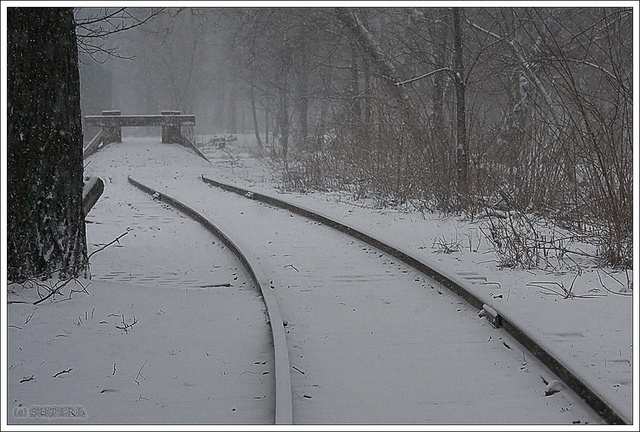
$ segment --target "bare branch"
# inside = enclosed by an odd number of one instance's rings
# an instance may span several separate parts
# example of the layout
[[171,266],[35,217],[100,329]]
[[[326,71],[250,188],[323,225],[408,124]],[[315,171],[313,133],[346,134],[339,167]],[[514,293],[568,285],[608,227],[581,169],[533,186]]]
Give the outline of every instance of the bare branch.
[[113,240],[94,251],[90,254],[88,255],[87,260],[88,261],[91,257],[97,253],[102,251],[108,247],[115,243],[119,243],[119,240],[126,235],[127,235],[130,230],[129,226],[125,232],[121,234]]
[[31,377],[23,377],[20,381],[20,383],[26,382],[34,380],[34,375],[31,375]]
[[68,368],[70,369],[63,370],[59,372],[58,372],[52,377],[57,377],[61,375],[66,373],[70,373],[73,369],[74,368]]
[[116,52],[120,49],[117,45],[112,47],[106,47],[104,42],[100,43],[95,41],[96,39],[104,41],[109,36],[136,28],[145,24],[157,16],[165,11],[165,8],[151,8],[146,16],[142,18],[138,18],[129,11],[129,8],[118,8],[114,10],[110,10],[110,8],[101,8],[99,14],[84,18],[78,18],[78,12],[85,8],[80,8],[76,10],[76,35],[78,42],[78,50],[88,55],[95,61],[102,64],[111,58],[132,59],[133,57],[122,56]]
[[138,379],[140,376],[142,379],[146,379],[141,373],[142,369],[144,368],[148,361],[148,358],[143,364],[138,372],[134,381],[138,386],[140,383]]
[[[634,293],[625,291],[616,292],[607,287],[604,283],[601,276],[599,271],[596,271],[600,283],[603,288],[608,292],[612,294],[628,297],[632,297]],[[618,282],[620,281],[615,280]]]
[[35,305],[36,305],[46,300],[56,294],[64,287],[75,278],[72,277],[65,280],[58,286],[51,290],[49,294],[33,303]]
[[116,325],[116,328],[123,330],[128,334],[128,329],[132,327],[138,322],[134,315],[133,319],[131,323],[126,323],[124,314],[121,314],[122,322],[122,326]]
[[[550,95],[542,83],[531,69],[521,52],[517,48],[514,41],[501,36],[474,23],[467,19],[466,18],[467,23],[474,28],[487,34],[501,41],[505,41],[509,46],[517,57],[519,63],[523,70],[531,79],[536,87],[542,95],[549,107],[553,107],[553,102]],[[555,114],[552,110],[551,114],[555,117]]]
[[402,86],[409,83],[428,77],[437,73],[445,71],[448,72],[452,72],[451,68],[444,67],[419,76],[402,81],[394,83],[394,85],[398,86]]
[[[78,281],[76,277],[72,276],[59,280],[51,286],[47,286],[38,280],[47,276],[51,277],[51,275],[63,272],[69,268],[60,268],[62,269],[57,269],[49,273],[35,276],[27,279],[18,283],[22,285],[30,282],[35,285],[38,289],[45,288],[49,293],[32,304],[37,305],[57,294],[61,292],[59,291],[72,281],[74,281],[83,288],[79,290],[71,290],[70,295],[74,292],[83,292],[87,293],[85,285]],[[125,232],[121,234],[113,240],[99,248],[87,256],[86,260],[82,263],[82,267],[87,267],[91,257],[107,248],[115,243],[118,243],[121,238],[128,234],[130,227]]]
[[347,26],[363,49],[367,52],[370,57],[378,66],[384,79],[394,91],[394,95],[400,100],[407,102],[409,98],[407,94],[396,85],[398,81],[396,69],[393,63],[386,58],[377,40],[374,36],[359,19],[355,12],[341,8],[335,8],[335,12],[340,21]]

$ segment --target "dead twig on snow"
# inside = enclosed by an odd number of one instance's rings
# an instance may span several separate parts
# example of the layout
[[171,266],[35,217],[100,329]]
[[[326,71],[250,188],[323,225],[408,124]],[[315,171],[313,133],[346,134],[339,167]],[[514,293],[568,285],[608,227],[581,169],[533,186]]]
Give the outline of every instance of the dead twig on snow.
[[20,383],[26,382],[34,380],[34,375],[30,375],[32,376],[28,378],[27,377],[23,377],[20,381]]
[[128,333],[128,329],[132,327],[138,322],[134,315],[133,320],[131,323],[126,323],[124,314],[121,314],[122,322],[122,326],[120,326],[116,324],[116,328],[120,329],[125,331],[125,333]]
[[70,373],[73,369],[74,368],[68,368],[70,369],[63,370],[59,372],[52,376],[54,377],[54,378],[66,373]]
[[144,368],[148,361],[148,358],[143,364],[138,372],[134,381],[137,385],[140,385],[138,378],[141,377],[146,380],[146,379],[141,373],[142,369]]

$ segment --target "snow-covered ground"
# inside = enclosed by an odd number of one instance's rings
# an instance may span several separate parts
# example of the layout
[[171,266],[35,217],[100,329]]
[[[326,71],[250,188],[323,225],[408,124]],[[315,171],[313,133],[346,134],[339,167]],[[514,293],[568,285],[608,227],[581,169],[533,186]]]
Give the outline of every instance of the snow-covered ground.
[[[467,288],[509,320],[517,324],[585,381],[627,419],[637,419],[637,388],[634,384],[634,354],[637,347],[634,343],[638,323],[632,294],[634,277],[633,271],[624,272],[600,269],[589,260],[575,256],[570,259],[555,258],[555,270],[519,270],[500,268],[499,260],[483,233],[488,231],[482,224],[436,214],[426,214],[399,209],[377,209],[373,202],[351,200],[347,193],[285,193],[276,179],[277,175],[254,157],[250,139],[245,137],[236,148],[228,148],[227,163],[217,162],[216,178],[321,212],[421,257],[444,273],[467,279]],[[588,250],[589,245],[578,244],[572,246],[579,251]],[[444,244],[455,251],[446,254]],[[573,295],[568,298],[564,295],[569,289]],[[218,150],[210,156],[222,156]]]
[[[262,300],[236,259],[210,234],[197,223],[141,193],[122,191],[127,179],[116,167],[101,198],[88,217],[87,231],[89,251],[93,252],[125,233],[118,242],[95,254],[91,261],[92,281],[80,281],[84,286],[73,284],[52,302],[45,302],[35,306],[13,301],[35,301],[45,288],[8,287],[8,419],[10,423],[130,424],[273,423],[273,369],[270,337]],[[37,411],[34,407],[81,407],[79,418]]]
[[[90,216],[87,228],[90,253],[129,229],[128,234],[117,243],[96,254],[92,263],[93,280],[70,295],[34,307],[20,303],[8,304],[7,421],[32,424],[30,406],[77,406],[94,423],[211,423],[212,417],[221,423],[271,423],[273,366],[267,360],[269,348],[263,305],[256,292],[221,247],[175,212],[158,204],[139,212],[149,199],[111,196],[109,185],[153,168],[167,180],[196,179],[200,173],[315,209],[419,255],[445,272],[467,281],[468,288],[534,337],[592,387],[623,417],[637,421],[637,376],[634,372],[634,329],[638,329],[632,294],[626,292],[634,273],[604,272],[582,260],[580,274],[558,261],[556,271],[501,270],[479,223],[394,209],[377,209],[366,201],[355,202],[342,193],[282,193],[270,167],[257,158],[248,138],[230,143],[225,150],[206,150],[211,165],[182,148],[155,147],[130,138],[124,144],[144,145],[149,167],[132,166],[107,148],[91,157],[85,172],[90,175],[104,169],[106,163],[112,176],[99,173],[108,185]],[[37,299],[37,288],[9,287],[8,302]],[[195,269],[184,286],[185,275],[176,275],[186,264]],[[186,252],[193,243],[208,253],[195,256]],[[231,357],[248,359],[246,364],[230,364]],[[572,285],[572,298],[557,295]],[[82,408],[100,406],[99,412],[84,412]],[[136,267],[156,270],[137,275]],[[167,258],[167,250],[186,251]],[[182,237],[178,243],[172,233],[179,229]],[[209,285],[232,284],[234,290]],[[191,359],[187,369],[179,357]],[[454,246],[445,254],[443,244]],[[100,158],[100,169],[91,158]],[[67,419],[67,423],[78,424],[78,419]],[[207,413],[193,412],[207,406]],[[185,292],[176,298],[175,289]],[[224,301],[212,301],[213,294]]]

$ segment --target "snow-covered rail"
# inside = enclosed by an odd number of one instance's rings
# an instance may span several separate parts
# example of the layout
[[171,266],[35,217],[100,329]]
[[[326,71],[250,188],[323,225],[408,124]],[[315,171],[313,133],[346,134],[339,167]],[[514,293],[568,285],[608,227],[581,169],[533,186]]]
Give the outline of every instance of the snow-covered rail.
[[[528,350],[519,340],[535,348],[497,311],[465,294],[462,282],[367,234],[318,213],[257,193],[221,183],[205,177],[192,179],[188,194],[173,193],[159,178],[146,185],[129,177],[128,182],[200,223],[219,238],[243,262],[251,278],[262,292],[274,341],[276,423],[476,423],[622,423],[573,388],[573,383],[534,357],[539,352]],[[481,309],[503,328],[488,327],[458,296],[477,309]],[[556,391],[552,385],[567,384],[559,398],[545,396]],[[247,200],[208,186],[218,186],[252,200]],[[321,225],[328,225],[341,232],[336,234]],[[548,387],[539,390],[540,376]],[[448,288],[459,296],[449,294],[440,288]]]
[[372,246],[406,264],[423,274],[436,281],[463,299],[470,305],[479,310],[481,315],[485,315],[493,325],[501,327],[552,371],[563,383],[569,387],[609,424],[624,424],[628,423],[605,400],[586,384],[569,368],[556,358],[517,325],[491,306],[485,304],[464,287],[464,283],[454,276],[415,257],[409,252],[390,245],[378,239],[372,234],[366,233],[319,213],[279,199],[274,197],[245,189],[209,178],[203,175],[201,180],[209,185],[243,196],[246,198],[284,209],[335,229]]
[[274,351],[275,385],[275,424],[292,424],[292,400],[290,368],[287,344],[284,329],[283,320],[274,295],[269,288],[269,281],[253,257],[246,251],[250,250],[240,246],[237,240],[233,240],[203,215],[176,199],[153,189],[129,177],[129,182],[141,190],[170,205],[201,224],[218,238],[233,252],[243,265],[263,297],[266,307],[273,339]]
[[[138,272],[141,283],[174,281],[174,274],[189,275],[177,283],[184,284],[230,276],[218,271],[219,267],[237,271],[242,266],[226,247],[221,249],[190,220],[175,218],[176,225],[162,231],[153,223],[170,204],[143,195],[126,180],[128,175],[194,209],[229,235],[246,256],[250,257],[278,303],[288,353],[290,386],[291,422],[318,424],[592,424],[632,422],[628,413],[617,419],[588,403],[569,381],[557,375],[505,330],[520,318],[492,302],[492,294],[480,297],[487,305],[451,291],[448,280],[481,295],[486,292],[478,285],[470,286],[465,272],[453,273],[405,246],[389,232],[364,231],[359,239],[346,235],[356,231],[344,224],[345,232],[328,219],[321,223],[300,215],[291,207],[284,211],[255,191],[229,186],[226,191],[202,180],[218,179],[219,167],[202,163],[179,147],[168,145],[155,146],[156,139],[137,139],[109,147],[90,165],[92,173],[108,180],[105,206],[97,207],[99,215],[108,217],[110,226],[119,226],[129,218],[144,236],[136,238],[133,245],[140,258],[113,265],[114,271],[105,274],[119,280],[119,273]],[[215,301],[216,316],[206,317],[216,330],[215,335],[202,328],[204,340],[212,336],[218,343],[217,355],[234,359],[235,372],[207,385],[207,389],[220,389],[218,381],[228,386],[215,403],[214,418],[222,422],[236,419],[235,400],[249,401],[262,412],[253,421],[270,423],[274,418],[276,380],[269,318],[249,273],[241,271],[238,290],[224,290],[223,301]],[[385,241],[433,267],[423,272],[401,262],[395,251],[370,246],[367,241],[388,237]],[[477,312],[478,308],[498,325],[496,329]],[[245,343],[228,344],[223,347],[219,342],[241,338]],[[237,318],[248,325],[238,334]],[[539,345],[552,348],[542,333]],[[369,226],[370,220],[358,220],[358,226]],[[173,248],[173,234],[182,233]],[[533,322],[522,321],[526,327],[536,329]],[[581,362],[571,362],[569,367],[578,368]],[[174,251],[180,255],[163,260]],[[588,386],[597,385],[586,376]],[[160,250],[159,243],[172,247]],[[262,192],[285,200],[275,193]]]

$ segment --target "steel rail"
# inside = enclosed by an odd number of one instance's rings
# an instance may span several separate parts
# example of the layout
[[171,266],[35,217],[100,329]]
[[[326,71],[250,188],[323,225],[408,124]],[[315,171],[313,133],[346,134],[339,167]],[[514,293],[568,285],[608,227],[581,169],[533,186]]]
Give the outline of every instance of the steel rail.
[[290,363],[283,321],[275,296],[270,287],[270,283],[257,261],[247,251],[249,250],[236,241],[232,239],[204,216],[176,199],[128,177],[128,182],[157,199],[170,205],[201,224],[223,242],[241,262],[247,271],[250,277],[260,290],[264,300],[273,339],[274,351],[275,386],[275,424],[293,424],[292,392]]
[[[392,256],[438,282],[464,300],[473,307],[479,310],[494,310],[495,306],[484,304],[482,300],[476,296],[463,286],[463,282],[451,275],[426,263],[409,252],[390,245],[373,236],[314,211],[270,196],[211,179],[201,175],[202,181],[212,186],[241,195],[247,198],[287,210],[335,229],[370,245]],[[610,424],[631,424],[631,421],[624,419],[616,410],[585,383],[568,367],[555,357],[513,321],[508,319],[498,311],[496,316],[492,314],[486,314],[493,324],[501,327],[534,355],[592,408],[599,415]]]

